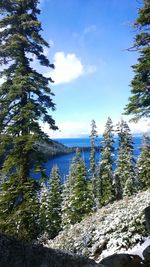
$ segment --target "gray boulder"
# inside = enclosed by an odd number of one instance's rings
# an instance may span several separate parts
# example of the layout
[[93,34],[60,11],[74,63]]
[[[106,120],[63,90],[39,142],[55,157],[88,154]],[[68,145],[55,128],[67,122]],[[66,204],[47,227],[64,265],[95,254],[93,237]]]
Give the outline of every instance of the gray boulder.
[[144,260],[150,263],[150,245],[146,248],[145,249],[143,252],[143,254]]
[[149,267],[149,265],[146,261],[144,262],[138,255],[122,254],[114,254],[112,255],[107,257],[100,261],[100,263],[99,267]]
[[64,253],[60,251],[44,247],[41,245],[33,245],[20,241],[19,241],[12,237],[8,237],[4,235],[0,235],[0,267],[97,267],[98,265],[92,260],[85,257]]
[[126,267],[128,263],[129,264],[131,262],[131,258],[130,255],[126,254],[114,254],[112,255],[107,257],[100,261],[100,266],[103,265],[101,266],[114,267]]
[[149,236],[150,234],[150,206],[149,206],[145,208],[145,213],[146,225]]

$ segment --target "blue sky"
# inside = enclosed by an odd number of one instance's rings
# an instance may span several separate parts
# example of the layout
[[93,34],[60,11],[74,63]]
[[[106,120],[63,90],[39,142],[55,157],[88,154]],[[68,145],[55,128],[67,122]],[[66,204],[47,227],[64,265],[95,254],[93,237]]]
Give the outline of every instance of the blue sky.
[[[115,124],[122,116],[123,109],[127,103],[130,95],[130,89],[129,85],[133,75],[131,65],[136,63],[138,55],[136,52],[129,52],[125,50],[133,45],[133,39],[136,33],[132,25],[137,16],[138,9],[143,1],[130,0],[66,0],[41,0],[40,6],[41,12],[40,19],[42,23],[43,32],[42,35],[51,45],[51,49],[45,49],[45,53],[51,61],[56,67],[54,71],[38,68],[46,75],[51,75],[56,84],[50,86],[55,94],[54,100],[57,110],[52,114],[60,130],[56,132],[50,132],[47,124],[43,125],[43,129],[50,134],[51,137],[75,137],[89,135],[91,121],[93,118],[96,122],[99,134],[103,133],[104,125],[109,115]],[[139,132],[150,128],[145,120],[143,120],[137,124],[129,124],[133,132]],[[123,119],[129,120],[128,116]]]

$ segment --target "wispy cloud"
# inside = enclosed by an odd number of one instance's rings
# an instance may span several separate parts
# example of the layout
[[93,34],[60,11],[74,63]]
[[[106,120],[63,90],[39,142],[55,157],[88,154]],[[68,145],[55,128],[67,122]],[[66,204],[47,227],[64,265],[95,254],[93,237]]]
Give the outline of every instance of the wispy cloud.
[[[90,128],[90,122],[82,120],[78,121],[71,121],[67,120],[69,121],[63,121],[58,124],[60,130],[56,131],[49,130],[49,127],[47,123],[43,124],[42,122],[41,125],[41,126],[44,132],[45,132],[52,138],[69,138],[80,137],[89,136],[90,134],[91,129]],[[150,133],[150,123],[148,119],[142,119],[137,123],[128,123],[129,126],[132,134],[139,134]],[[106,122],[96,122],[97,126],[97,131],[99,136],[103,134]],[[115,120],[114,125],[116,125],[118,121],[116,121]]]
[[94,65],[87,65],[85,68],[85,73],[90,74],[95,73],[97,69],[98,68]]
[[54,80],[55,84],[54,82],[55,85],[72,82],[72,81],[77,79],[82,76],[86,74],[91,74],[95,72],[96,70],[96,66],[90,65],[84,66],[81,61],[81,59],[76,56],[77,55],[73,53],[69,53],[65,54],[65,53],[61,51],[62,52],[57,52],[54,56],[54,61],[55,69],[51,71],[47,74],[46,75],[48,78],[49,76]]
[[87,34],[96,32],[97,28],[96,25],[91,25],[89,26],[84,28],[83,34],[86,35]]
[[137,133],[138,134],[150,133],[150,120],[148,119],[143,119],[145,118],[141,119],[140,118],[139,122],[135,123],[133,122],[129,122],[129,126],[131,130],[132,133],[135,134]]
[[86,122],[82,121],[63,121],[58,124],[59,129],[60,130],[56,131],[49,130],[49,127],[47,123],[43,124],[42,122],[41,124],[42,130],[47,133],[50,137],[51,138],[73,138],[83,136],[88,134],[88,126]]
[[75,39],[79,46],[83,46],[87,43],[88,39],[92,37],[93,39],[94,34],[98,33],[97,32],[97,28],[96,25],[92,24],[93,25],[90,25],[86,27],[80,32],[74,32],[72,35],[74,39]]

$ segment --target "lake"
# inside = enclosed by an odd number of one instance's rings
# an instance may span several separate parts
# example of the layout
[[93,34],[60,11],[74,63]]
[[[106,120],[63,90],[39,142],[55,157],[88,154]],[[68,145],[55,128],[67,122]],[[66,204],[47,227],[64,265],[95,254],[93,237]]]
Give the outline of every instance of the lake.
[[[65,180],[65,176],[67,175],[69,171],[69,167],[71,163],[73,156],[74,158],[75,153],[72,153],[68,154],[56,156],[55,156],[48,161],[45,165],[47,175],[49,176],[52,168],[56,164],[59,168],[62,179],[63,182]],[[67,138],[63,139],[57,139],[55,140],[69,147],[89,147],[90,145],[90,138]],[[142,139],[141,136],[133,136],[134,146],[134,154],[135,158],[137,158],[140,152],[140,148],[142,143]],[[84,160],[87,167],[88,168],[90,167],[89,163],[90,151],[84,151],[84,149],[82,149],[81,154]],[[114,146],[115,148],[115,155],[117,154],[118,140],[116,137]],[[96,152],[96,161],[98,162],[100,159],[100,152]],[[102,138],[98,138],[97,141],[96,145],[99,145]]]

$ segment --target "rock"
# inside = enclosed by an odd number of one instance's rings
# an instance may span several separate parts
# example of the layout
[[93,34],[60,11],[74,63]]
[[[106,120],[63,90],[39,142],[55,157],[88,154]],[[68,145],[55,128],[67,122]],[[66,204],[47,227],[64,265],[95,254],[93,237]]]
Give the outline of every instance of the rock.
[[85,257],[64,253],[60,251],[52,249],[49,249],[40,245],[33,245],[20,241],[19,241],[12,237],[8,237],[4,235],[0,235],[0,267],[97,267],[98,265],[92,260]]
[[145,208],[145,212],[146,224],[147,229],[149,236],[150,234],[150,206],[149,206]]
[[105,237],[100,243],[95,243],[97,244],[93,245],[92,249],[92,253],[91,257],[95,260],[97,260],[97,259],[102,252],[104,248],[105,249],[106,246],[108,241]]
[[114,254],[112,255],[107,257],[100,261],[100,266],[103,265],[109,267],[125,267],[130,261],[131,260],[129,255],[127,254]]
[[142,260],[138,255],[122,254],[114,254],[105,258],[101,261],[100,262],[99,267],[104,267],[102,266],[109,267],[148,267],[148,266],[144,264]]
[[143,252],[143,254],[144,260],[150,263],[150,244]]

